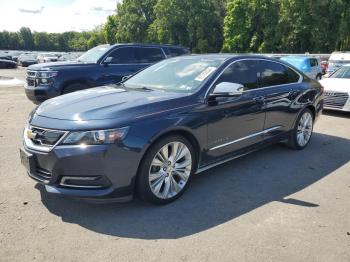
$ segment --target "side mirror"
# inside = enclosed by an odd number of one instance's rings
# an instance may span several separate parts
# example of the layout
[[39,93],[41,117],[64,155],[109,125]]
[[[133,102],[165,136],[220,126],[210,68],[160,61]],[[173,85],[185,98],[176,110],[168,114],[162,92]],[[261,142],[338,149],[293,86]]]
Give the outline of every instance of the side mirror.
[[104,62],[102,63],[106,65],[112,62],[113,58],[114,57],[108,57],[104,59],[106,60],[102,61]]
[[242,84],[227,82],[222,82],[215,86],[213,93],[209,96],[220,97],[225,97],[238,96],[242,95],[244,90],[244,86]]

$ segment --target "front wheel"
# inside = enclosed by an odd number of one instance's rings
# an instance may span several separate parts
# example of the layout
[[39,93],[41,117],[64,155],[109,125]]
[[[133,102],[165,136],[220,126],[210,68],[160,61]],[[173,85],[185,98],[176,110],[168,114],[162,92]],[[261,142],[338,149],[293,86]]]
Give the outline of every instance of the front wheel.
[[172,202],[183,194],[189,183],[195,168],[195,156],[193,148],[190,142],[184,138],[185,137],[173,135],[160,140],[153,145],[147,153],[140,167],[137,183],[137,192],[141,198],[152,203],[159,204],[166,204]]
[[299,150],[304,149],[308,144],[311,138],[313,130],[314,119],[312,111],[308,109],[305,109],[300,115],[293,130],[290,138],[289,139],[288,144],[291,148]]

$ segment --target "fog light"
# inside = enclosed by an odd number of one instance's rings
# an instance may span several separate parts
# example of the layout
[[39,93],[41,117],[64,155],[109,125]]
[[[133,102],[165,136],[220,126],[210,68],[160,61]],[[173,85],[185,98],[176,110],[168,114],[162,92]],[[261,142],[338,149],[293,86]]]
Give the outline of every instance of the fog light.
[[91,176],[87,177],[69,176],[63,176],[61,180],[60,185],[66,187],[79,188],[94,189],[105,188],[111,185],[110,181],[105,177],[103,176]]

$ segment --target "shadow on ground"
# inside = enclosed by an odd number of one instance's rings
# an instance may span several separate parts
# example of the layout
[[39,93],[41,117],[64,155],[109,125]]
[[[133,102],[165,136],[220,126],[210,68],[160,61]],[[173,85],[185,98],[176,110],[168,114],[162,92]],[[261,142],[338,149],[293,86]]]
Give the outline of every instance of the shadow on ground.
[[288,196],[306,188],[328,175],[345,164],[350,160],[350,140],[322,134],[315,133],[308,148],[302,151],[294,151],[280,145],[276,145],[235,160],[196,176],[188,190],[182,197],[175,202],[166,206],[153,206],[137,200],[129,203],[119,204],[94,205],[49,194],[39,185],[43,204],[54,214],[61,217],[63,221],[76,224],[98,233],[122,237],[146,239],[175,239],[191,235],[214,227],[243,215],[272,201],[280,201],[286,204],[298,205],[307,208],[314,208],[323,203],[309,203],[299,199],[288,198]]
[[345,118],[350,118],[350,112],[341,111],[329,110],[325,110],[324,108],[323,113],[325,115],[334,117]]

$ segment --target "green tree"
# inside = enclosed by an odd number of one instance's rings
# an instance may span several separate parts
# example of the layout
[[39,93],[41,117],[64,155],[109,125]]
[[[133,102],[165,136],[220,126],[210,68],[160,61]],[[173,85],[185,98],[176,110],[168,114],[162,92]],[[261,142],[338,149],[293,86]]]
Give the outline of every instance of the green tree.
[[34,41],[30,28],[26,27],[22,27],[19,32],[21,44],[24,49],[29,50],[33,50],[35,45],[34,46]]
[[195,53],[212,52],[216,52],[221,49],[223,38],[222,29],[224,13],[224,1],[206,0],[190,0],[186,1],[166,0],[159,0],[155,6],[155,20],[150,27],[148,31],[149,39],[162,43],[179,44],[188,47]]
[[118,20],[116,15],[112,15],[107,17],[107,21],[104,26],[103,29],[104,34],[107,42],[108,43],[112,44],[116,42],[116,35],[118,27]]
[[147,41],[147,30],[149,26],[154,20],[153,10],[156,0],[124,0],[123,2],[118,4],[117,7],[116,21],[113,22],[118,25],[116,34],[114,39],[118,42],[138,42],[142,43]]

